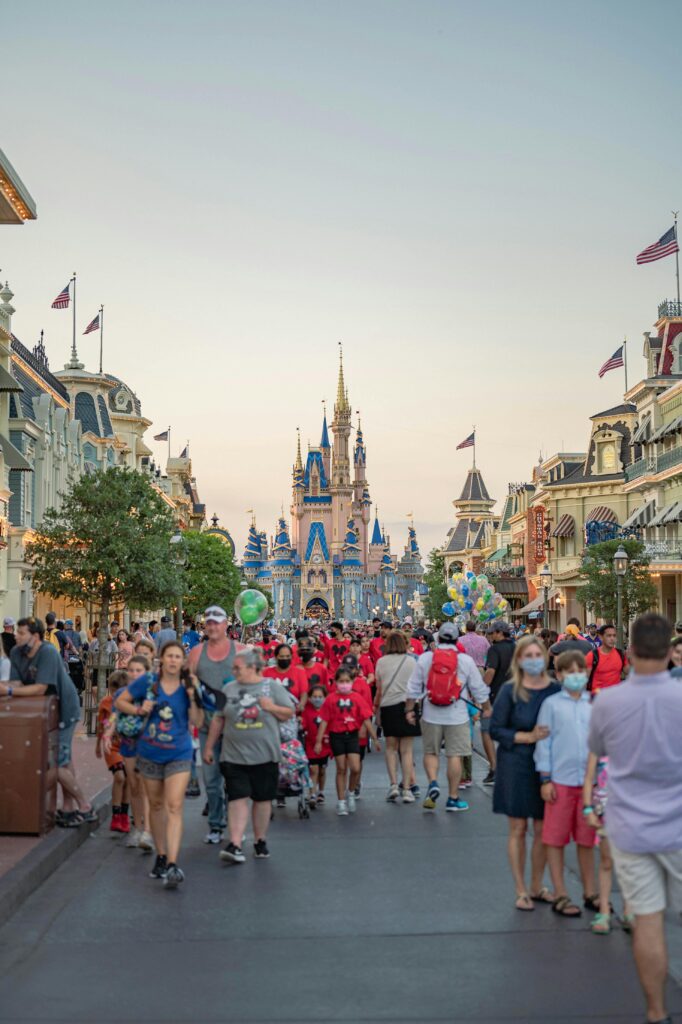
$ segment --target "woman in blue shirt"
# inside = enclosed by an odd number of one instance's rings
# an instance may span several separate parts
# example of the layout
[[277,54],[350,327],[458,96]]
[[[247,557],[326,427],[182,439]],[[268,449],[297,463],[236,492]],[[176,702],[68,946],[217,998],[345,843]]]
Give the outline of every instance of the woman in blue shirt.
[[129,685],[116,700],[117,709],[126,714],[146,716],[146,721],[137,743],[137,768],[143,779],[150,806],[150,824],[157,852],[156,862],[149,876],[163,879],[166,887],[175,888],[185,877],[177,862],[183,827],[184,796],[191,770],[192,748],[189,724],[201,728],[204,716],[197,678],[183,668],[184,652],[182,644],[175,639],[166,643],[161,650],[159,675],[144,675]]

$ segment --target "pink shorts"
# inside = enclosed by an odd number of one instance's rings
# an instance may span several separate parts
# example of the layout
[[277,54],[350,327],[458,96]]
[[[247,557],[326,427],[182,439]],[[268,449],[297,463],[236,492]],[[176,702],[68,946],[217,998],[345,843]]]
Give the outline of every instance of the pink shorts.
[[595,830],[588,825],[582,812],[583,804],[582,796],[583,790],[581,786],[569,786],[553,783],[558,797],[554,803],[546,802],[542,834],[543,844],[554,847],[563,847],[570,843],[573,838],[578,845],[593,847],[595,842]]

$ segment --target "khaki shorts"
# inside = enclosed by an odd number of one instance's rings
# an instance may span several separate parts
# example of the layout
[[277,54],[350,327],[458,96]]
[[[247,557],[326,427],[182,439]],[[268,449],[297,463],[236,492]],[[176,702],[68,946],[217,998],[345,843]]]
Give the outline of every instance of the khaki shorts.
[[682,850],[665,853],[653,853],[635,854],[618,850],[611,840],[610,844],[621,892],[630,912],[639,915],[658,913],[670,906],[682,911]]
[[429,723],[421,719],[421,727],[423,750],[423,754],[440,755],[443,740],[445,744],[445,753],[446,757],[458,756],[462,757],[472,755],[472,749],[469,722],[455,725],[446,725]]

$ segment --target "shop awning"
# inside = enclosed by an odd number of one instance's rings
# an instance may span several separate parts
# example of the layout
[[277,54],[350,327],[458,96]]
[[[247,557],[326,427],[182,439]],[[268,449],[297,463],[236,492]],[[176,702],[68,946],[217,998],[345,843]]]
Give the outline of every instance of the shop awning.
[[609,508],[605,506],[597,506],[589,512],[585,521],[586,523],[593,522],[617,524],[618,520],[616,514]]
[[563,514],[552,532],[552,537],[572,537],[575,533],[575,522],[574,517],[569,514]]
[[11,374],[6,368],[0,365],[0,392],[11,393],[19,393],[24,390],[22,386]]
[[656,503],[655,499],[651,499],[633,511],[623,524],[623,529],[646,526],[649,525],[654,517],[656,509]]
[[674,510],[678,503],[676,502],[661,508],[657,513],[650,521],[648,525],[651,527],[656,527],[664,525],[669,514]]
[[[533,612],[543,610],[544,602],[544,595],[542,594],[520,609],[514,611],[513,615],[529,615]],[[549,590],[548,599],[550,602],[561,593],[557,587]]]
[[28,472],[32,472],[32,467],[22,454],[4,435],[0,434],[0,445],[6,466],[11,470]]
[[669,505],[669,510],[664,519],[662,525],[666,525],[673,522],[678,522],[682,516],[682,502],[677,502],[670,506]]
[[495,589],[504,597],[515,597],[519,598],[526,597],[528,592],[527,583],[526,579],[522,577],[510,578],[499,577],[494,580]]
[[651,423],[651,414],[647,413],[643,418],[640,424],[636,430],[632,438],[632,444],[646,442],[649,438]]
[[498,549],[487,559],[488,564],[489,563],[501,561],[509,557],[508,550],[505,546],[504,548]]

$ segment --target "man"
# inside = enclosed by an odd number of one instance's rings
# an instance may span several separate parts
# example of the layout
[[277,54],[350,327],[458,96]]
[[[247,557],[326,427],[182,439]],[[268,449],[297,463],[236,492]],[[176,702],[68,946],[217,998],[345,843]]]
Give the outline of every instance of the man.
[[580,629],[580,621],[576,618],[570,618],[567,623],[564,637],[552,646],[549,652],[552,659],[565,651],[579,651],[586,656],[594,651],[594,649],[591,643],[582,636]]
[[427,810],[434,810],[441,791],[437,781],[441,746],[444,742],[447,762],[448,797],[445,811],[459,812],[468,810],[469,805],[457,796],[462,773],[462,758],[472,754],[472,748],[467,703],[463,698],[446,705],[433,704],[429,698],[429,677],[434,660],[441,650],[451,651],[457,658],[456,675],[467,701],[482,703],[484,711],[489,710],[489,690],[474,662],[468,655],[457,651],[459,631],[453,623],[445,622],[438,631],[436,652],[428,651],[418,658],[406,692],[405,716],[409,724],[415,724],[414,707],[416,700],[423,698],[421,724],[424,766],[428,781],[428,790],[422,807]]
[[[93,822],[97,820],[97,814],[77,783],[72,763],[72,743],[75,730],[80,717],[80,705],[77,691],[66,670],[62,658],[54,645],[44,640],[45,628],[41,620],[32,617],[20,619],[17,624],[17,643],[11,652],[10,683],[0,683],[0,695],[21,698],[36,696],[56,696],[58,701],[60,732],[57,765],[57,779],[63,790],[65,811],[59,823],[67,827],[74,827],[84,822]],[[78,811],[73,810],[74,803],[78,805]]]
[[[636,919],[633,934],[634,958],[647,1005],[647,1019],[650,1024],[670,1022],[665,1005],[667,954],[663,917],[669,900],[682,911],[682,686],[667,671],[671,630],[669,621],[652,612],[636,619],[631,628],[630,656],[633,672],[622,684],[608,688],[594,700],[588,743],[591,752],[599,758],[608,757],[608,835],[622,895]],[[599,820],[591,813],[587,821],[596,826]]]
[[421,655],[425,650],[425,646],[420,639],[416,638],[413,634],[413,632],[411,620],[406,619],[403,624],[402,630],[407,640],[409,650],[417,657]]
[[55,613],[50,611],[45,615],[45,640],[52,644],[61,655],[62,650],[57,633],[58,633],[56,626],[56,617]]
[[9,657],[13,648],[16,644],[15,629],[15,620],[10,617],[5,617],[3,621],[3,630],[1,635],[2,639],[2,643],[5,655]]
[[380,622],[379,635],[374,637],[370,642],[369,653],[375,667],[378,661],[383,655],[384,642],[388,636],[392,629],[392,623],[386,619]]
[[204,725],[199,731],[199,740],[202,759],[202,771],[208,806],[208,832],[203,841],[209,844],[220,844],[226,824],[226,807],[223,781],[219,766],[219,744],[216,740],[213,759],[209,764],[204,757],[210,723],[220,702],[224,686],[234,679],[233,665],[236,654],[240,651],[246,650],[246,646],[229,638],[227,634],[227,613],[220,607],[215,605],[209,607],[204,614],[207,641],[192,648],[188,656],[188,667],[198,678],[202,686],[202,695],[204,699]]
[[490,735],[490,721],[493,703],[504,683],[510,679],[511,664],[515,647],[515,643],[511,636],[511,626],[502,620],[495,620],[489,627],[491,645],[487,653],[483,677],[485,683],[490,689],[490,711],[482,713],[480,723],[481,737],[489,767],[489,771],[482,783],[489,786],[494,786],[496,766],[496,747]]
[[182,639],[183,645],[188,652],[200,643],[201,638],[194,624],[191,620],[185,620]]
[[82,642],[80,634],[74,628],[74,623],[72,619],[67,619],[64,624],[64,650],[63,655],[67,664],[68,671],[79,693],[84,689],[84,675],[82,657]]
[[329,628],[330,636],[324,639],[325,653],[325,657],[330,676],[332,680],[343,658],[348,652],[350,641],[343,638],[343,627],[340,622],[335,621],[330,624]]
[[418,622],[417,628],[413,632],[414,636],[423,641],[427,650],[433,642],[433,633],[426,628],[425,623],[425,619],[421,618]]
[[516,618],[514,621],[514,638],[518,639],[527,633],[528,631],[527,627],[525,626],[520,618]]
[[170,641],[175,641],[177,638],[176,630],[172,628],[171,618],[167,616],[162,616],[161,621],[161,628],[155,636],[154,638],[158,652],[160,652],[164,644]]
[[616,647],[617,635],[616,627],[612,624],[606,624],[599,629],[600,646],[593,648],[593,652],[586,654],[586,662],[588,673],[588,689],[595,693],[602,689],[616,685],[622,681],[628,668],[626,653]]
[[592,623],[587,626],[587,632],[585,638],[591,643],[594,648],[599,648],[602,644],[600,633],[595,623]]
[[460,640],[460,647],[472,658],[479,669],[482,673],[485,665],[486,659],[490,644],[486,638],[480,634],[476,632],[476,623],[471,620],[466,622],[464,635]]
[[375,638],[379,637],[380,631],[381,619],[376,615],[372,620],[372,637]]

